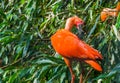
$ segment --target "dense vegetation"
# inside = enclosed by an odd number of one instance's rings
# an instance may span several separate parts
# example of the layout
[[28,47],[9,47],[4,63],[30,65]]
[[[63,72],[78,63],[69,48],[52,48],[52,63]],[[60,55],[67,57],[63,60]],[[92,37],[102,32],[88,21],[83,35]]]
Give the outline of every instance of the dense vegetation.
[[[120,81],[120,41],[116,38],[119,38],[115,34],[119,33],[120,27],[120,15],[116,18],[110,17],[104,22],[100,22],[100,13],[104,7],[108,7],[113,8],[115,7],[118,1],[116,0],[114,2],[111,0],[0,0],[0,82],[3,83],[47,83],[69,83],[70,81],[70,74],[69,70],[63,60],[61,56],[58,56],[58,55],[53,49],[50,42],[50,36],[56,32],[57,29],[64,28],[64,27],[66,19],[72,16],[76,15],[85,20],[85,27],[82,29],[84,29],[86,33],[83,39],[85,41],[92,46],[100,51],[104,58],[104,60],[100,62],[103,68],[103,72],[98,72],[93,69],[89,66],[85,64],[84,64],[86,71],[84,77],[86,82],[92,82],[90,83],[96,82],[101,80],[105,83],[119,83]],[[77,76],[76,77],[76,83],[78,82],[80,73],[80,68],[79,64],[73,63],[73,66]],[[75,29],[72,31],[76,34],[78,34],[77,30]],[[115,30],[113,30],[112,25],[113,25],[117,26]]]

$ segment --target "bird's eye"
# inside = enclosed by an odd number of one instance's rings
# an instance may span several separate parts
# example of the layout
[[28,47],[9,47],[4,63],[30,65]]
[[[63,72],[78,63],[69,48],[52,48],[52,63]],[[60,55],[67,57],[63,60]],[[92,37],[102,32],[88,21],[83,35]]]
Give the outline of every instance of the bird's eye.
[[80,22],[83,23],[82,19]]

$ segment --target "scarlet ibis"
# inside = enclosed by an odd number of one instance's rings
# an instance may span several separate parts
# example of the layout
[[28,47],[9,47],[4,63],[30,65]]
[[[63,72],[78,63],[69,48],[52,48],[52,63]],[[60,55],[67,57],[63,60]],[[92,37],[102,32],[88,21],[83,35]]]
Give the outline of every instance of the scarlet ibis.
[[117,17],[120,10],[120,3],[119,1],[116,7],[116,8],[113,9],[109,8],[104,8],[101,13],[100,15],[101,17],[101,21],[105,21],[106,20],[108,16]]
[[51,36],[51,43],[56,52],[58,52],[63,58],[70,71],[72,78],[71,83],[74,83],[75,77],[71,64],[72,64],[72,61],[77,60],[85,62],[90,65],[96,70],[98,71],[102,71],[102,69],[100,65],[95,61],[98,59],[102,59],[102,55],[95,49],[90,46],[83,41],[79,39],[76,35],[71,32],[70,32],[74,25],[79,29],[80,28],[81,28],[84,23],[84,21],[80,18],[76,16],[74,16],[69,18],[68,18],[66,22],[65,28],[63,29],[58,30],[55,34]]

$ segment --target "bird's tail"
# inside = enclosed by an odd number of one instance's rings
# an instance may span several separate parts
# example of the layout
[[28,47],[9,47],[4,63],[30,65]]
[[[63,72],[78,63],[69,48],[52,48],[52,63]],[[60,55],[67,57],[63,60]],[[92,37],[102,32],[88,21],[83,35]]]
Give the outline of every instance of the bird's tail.
[[117,10],[120,11],[120,3],[119,1],[116,7]]
[[98,71],[102,71],[102,69],[100,65],[95,61],[91,60],[85,60],[85,62],[92,66],[92,67]]

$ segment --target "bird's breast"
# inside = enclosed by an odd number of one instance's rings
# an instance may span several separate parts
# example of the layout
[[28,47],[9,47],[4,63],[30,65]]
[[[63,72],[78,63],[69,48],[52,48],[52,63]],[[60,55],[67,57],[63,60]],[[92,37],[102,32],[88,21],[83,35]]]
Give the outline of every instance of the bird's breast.
[[79,38],[77,36],[70,32],[66,30],[60,30],[56,32],[51,38],[51,43],[53,47],[55,50],[56,51],[60,54],[64,56],[64,55],[68,55],[68,53],[70,53],[74,47],[72,45],[73,42],[71,42],[71,38]]

